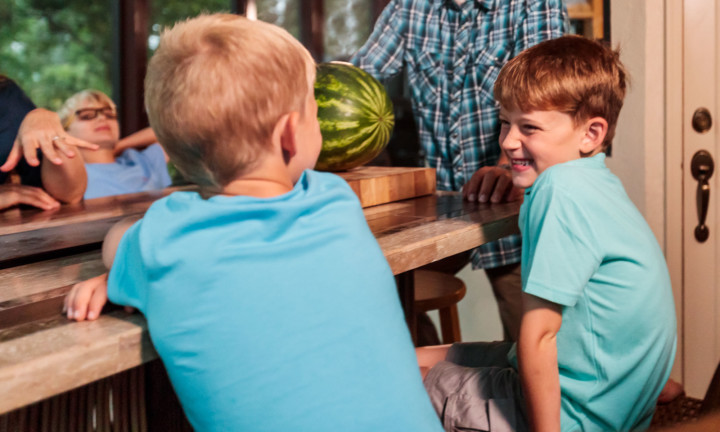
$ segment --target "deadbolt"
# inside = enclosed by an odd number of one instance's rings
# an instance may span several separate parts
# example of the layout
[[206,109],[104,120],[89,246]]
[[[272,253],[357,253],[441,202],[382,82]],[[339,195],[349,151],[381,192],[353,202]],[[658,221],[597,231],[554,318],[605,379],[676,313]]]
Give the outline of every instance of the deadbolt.
[[704,133],[708,131],[712,126],[712,117],[709,111],[705,108],[698,108],[694,113],[692,119],[692,126],[695,131],[699,133]]

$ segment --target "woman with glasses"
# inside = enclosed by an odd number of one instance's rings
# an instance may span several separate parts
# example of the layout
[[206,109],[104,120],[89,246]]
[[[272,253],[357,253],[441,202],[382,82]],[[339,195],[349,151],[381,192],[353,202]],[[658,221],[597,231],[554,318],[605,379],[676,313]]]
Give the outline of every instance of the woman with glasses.
[[[78,140],[67,135],[61,125],[57,114],[41,108],[37,108],[17,84],[5,76],[0,74],[0,165],[0,211],[19,205],[28,205],[47,210],[56,209],[63,203],[73,203],[81,200],[85,191],[86,183],[86,175],[82,159],[76,156],[75,147],[95,148],[95,145]],[[11,170],[17,175],[17,182],[12,180],[16,177],[11,175]]]
[[[97,145],[97,150],[80,148],[87,172],[88,183],[84,199],[159,189],[169,186],[171,182],[167,167],[167,157],[160,145],[156,143],[148,146],[144,149],[127,148],[116,156],[116,148],[119,142],[119,129],[116,106],[108,96],[98,90],[84,90],[70,97],[63,105],[58,112],[63,126],[69,135]],[[141,133],[146,137],[150,136],[154,139],[152,131],[148,130]]]

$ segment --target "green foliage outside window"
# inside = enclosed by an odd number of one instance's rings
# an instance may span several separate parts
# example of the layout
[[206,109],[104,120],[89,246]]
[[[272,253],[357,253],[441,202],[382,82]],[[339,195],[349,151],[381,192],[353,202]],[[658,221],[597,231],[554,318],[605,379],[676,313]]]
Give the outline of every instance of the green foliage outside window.
[[[100,90],[117,99],[112,93],[112,73],[114,53],[114,15],[118,0],[0,0],[0,72],[17,82],[38,106],[56,110],[66,98],[78,91],[89,88]],[[324,5],[325,13],[325,41],[326,59],[346,59],[360,47],[369,34],[372,27],[369,8],[365,0],[326,0]],[[149,0],[148,56],[156,49],[162,29],[180,20],[195,16],[203,12],[228,12],[231,8],[230,0]],[[284,27],[295,37],[300,38],[300,0],[254,0],[258,19]]]
[[111,0],[97,0],[92,2],[76,0],[2,0],[3,5],[0,9],[0,72],[17,82],[38,106],[57,109],[67,97],[82,89],[94,88],[111,95],[112,33],[113,6]]

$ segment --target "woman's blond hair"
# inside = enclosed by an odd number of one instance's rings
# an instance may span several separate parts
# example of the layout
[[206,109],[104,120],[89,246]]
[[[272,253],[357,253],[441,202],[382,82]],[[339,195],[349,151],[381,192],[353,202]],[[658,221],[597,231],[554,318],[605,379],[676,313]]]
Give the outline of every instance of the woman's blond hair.
[[228,14],[202,15],[182,22],[163,32],[159,46],[149,63],[145,84],[145,102],[151,126],[173,162],[186,179],[203,187],[214,189],[224,186],[252,167],[267,150],[275,124],[283,115],[293,111],[302,111],[314,76],[314,62],[305,48],[285,30],[273,25]]
[[60,118],[63,127],[66,131],[75,119],[75,113],[79,107],[86,102],[90,101],[111,107],[114,110],[116,110],[116,106],[112,99],[104,93],[98,90],[86,89],[74,94],[66,100],[57,112]]

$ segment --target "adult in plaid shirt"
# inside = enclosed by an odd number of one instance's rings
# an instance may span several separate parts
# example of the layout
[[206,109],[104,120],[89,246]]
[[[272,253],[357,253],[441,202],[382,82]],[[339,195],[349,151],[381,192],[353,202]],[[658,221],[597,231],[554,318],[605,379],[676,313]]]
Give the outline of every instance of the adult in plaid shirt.
[[[462,190],[465,198],[471,201],[498,202],[518,199],[521,193],[513,188],[507,159],[501,153],[498,141],[499,132],[498,107],[493,98],[493,86],[499,71],[506,62],[525,49],[542,41],[560,36],[567,31],[567,15],[561,0],[392,0],[383,11],[369,39],[350,61],[382,81],[406,69],[414,114],[427,165],[437,169],[437,185],[439,190]],[[437,268],[456,274],[471,258],[474,269],[483,268],[487,273],[497,300],[506,340],[517,340],[521,311],[520,253],[521,240],[518,234],[482,246],[469,253],[453,257]]]

